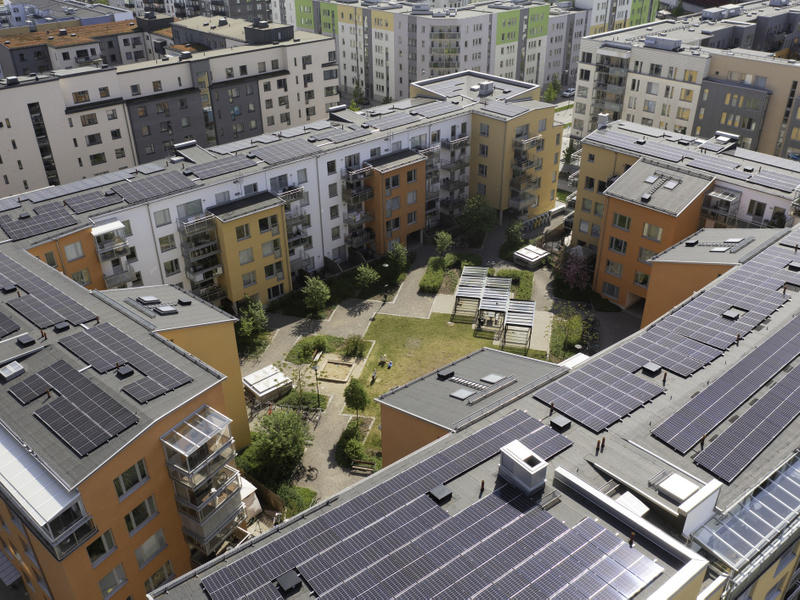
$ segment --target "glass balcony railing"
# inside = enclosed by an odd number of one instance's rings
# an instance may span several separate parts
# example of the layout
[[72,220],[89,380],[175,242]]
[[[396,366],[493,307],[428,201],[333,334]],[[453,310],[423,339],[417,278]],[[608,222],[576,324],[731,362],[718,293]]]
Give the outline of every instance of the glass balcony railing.
[[468,147],[470,143],[470,136],[466,135],[458,138],[452,139],[443,140],[441,143],[442,147],[449,150],[456,150]]
[[107,289],[111,289],[130,282],[137,278],[135,268],[131,265],[129,265],[124,268],[120,268],[110,275],[104,275],[104,281]]
[[342,200],[350,206],[360,204],[373,198],[374,194],[373,187],[364,184],[354,187],[344,186],[342,190]]

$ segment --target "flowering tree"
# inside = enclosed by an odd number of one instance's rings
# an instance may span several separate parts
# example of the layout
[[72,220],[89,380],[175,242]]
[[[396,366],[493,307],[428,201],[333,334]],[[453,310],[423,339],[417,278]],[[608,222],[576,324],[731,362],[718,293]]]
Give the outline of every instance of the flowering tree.
[[582,256],[574,252],[567,252],[561,265],[561,277],[563,281],[570,289],[578,291],[583,291],[589,287],[591,274],[586,259]]

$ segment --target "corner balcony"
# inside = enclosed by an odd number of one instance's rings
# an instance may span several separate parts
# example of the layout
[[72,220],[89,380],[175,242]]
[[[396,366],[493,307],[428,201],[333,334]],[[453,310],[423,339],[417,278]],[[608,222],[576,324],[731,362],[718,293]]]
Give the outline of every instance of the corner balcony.
[[216,258],[211,264],[203,264],[186,268],[185,273],[187,278],[192,282],[198,284],[202,283],[210,279],[221,276],[223,273],[223,267]]
[[136,277],[136,272],[133,266],[129,265],[127,267],[115,269],[113,273],[109,275],[104,274],[104,280],[106,288],[109,289],[115,288],[119,286],[133,281]]
[[306,227],[310,226],[310,215],[303,210],[286,212],[285,215],[286,226],[287,230],[297,226]]
[[297,201],[306,201],[308,198],[308,194],[302,186],[297,187],[289,188],[277,194],[278,197],[283,200],[288,204]]
[[520,175],[529,170],[534,169],[540,169],[542,165],[542,159],[540,158],[529,159],[525,158],[517,158],[512,165],[512,170],[515,175]]
[[367,167],[355,168],[347,168],[342,171],[342,177],[346,182],[351,184],[359,182],[371,176],[373,170],[371,166],[365,166]]
[[470,136],[466,135],[459,138],[444,140],[441,143],[442,147],[449,150],[456,150],[468,147],[470,143]]
[[204,537],[199,533],[189,528],[183,527],[184,537],[188,545],[194,549],[199,550],[208,556],[215,552],[238,528],[239,524],[245,520],[246,516],[244,504],[240,502],[228,520],[222,523],[219,528],[209,534],[208,537]]
[[212,284],[213,285],[208,285],[194,288],[190,290],[192,294],[205,301],[211,303],[222,300],[227,297],[226,291],[221,286]]
[[178,222],[178,229],[180,233],[190,236],[199,234],[215,228],[215,218],[213,214],[209,214],[179,219]]
[[469,155],[441,166],[447,171],[451,172],[459,170],[466,168],[470,164],[470,160]]
[[344,217],[344,224],[351,228],[354,228],[374,220],[374,211],[353,211],[348,213]]
[[526,151],[538,146],[542,139],[542,135],[538,135],[533,137],[527,138],[515,138],[513,141],[513,148],[516,150]]
[[98,258],[102,262],[112,260],[128,253],[129,249],[126,237],[125,228],[119,220],[94,227],[91,231],[93,237]]
[[536,195],[529,193],[523,193],[514,195],[509,198],[509,208],[519,211],[523,211],[529,208],[529,207],[538,205],[538,198]]
[[536,178],[522,176],[513,178],[510,183],[510,187],[512,191],[520,193],[528,192],[532,192],[540,188],[540,182]]
[[345,237],[345,241],[346,245],[351,248],[356,249],[360,248],[374,241],[376,237],[375,232],[367,227],[361,232],[354,233]]
[[442,189],[448,192],[453,192],[461,190],[468,186],[468,182],[463,180],[447,180],[441,184]]
[[354,187],[343,186],[341,196],[344,203],[352,206],[364,203],[374,197],[374,192],[372,187],[367,185],[362,185]]

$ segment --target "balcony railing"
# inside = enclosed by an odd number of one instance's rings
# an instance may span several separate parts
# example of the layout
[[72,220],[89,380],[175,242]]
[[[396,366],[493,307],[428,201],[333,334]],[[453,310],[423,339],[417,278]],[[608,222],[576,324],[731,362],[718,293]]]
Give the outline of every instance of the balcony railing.
[[[188,268],[195,268],[198,261],[203,261],[220,253],[219,244],[215,237],[209,236],[196,236],[181,243],[181,253],[185,260]],[[219,262],[217,259],[214,264]]]
[[520,192],[532,192],[540,188],[540,182],[536,179],[532,177],[526,177],[522,176],[520,177],[516,177],[511,180],[510,186],[513,191]]
[[210,285],[208,286],[198,287],[191,290],[192,293],[203,300],[210,303],[221,300],[227,297],[225,289],[217,285]]
[[307,199],[308,195],[302,186],[288,189],[278,193],[277,196],[286,202],[287,204],[293,202],[298,201],[302,201]]
[[442,188],[449,192],[457,191],[462,189],[468,186],[468,182],[464,180],[448,180],[442,183]]
[[230,519],[224,522],[220,528],[211,534],[210,538],[204,538],[185,528],[183,530],[185,539],[190,546],[203,552],[204,554],[209,555],[219,548],[225,541],[237,528],[239,524],[246,518],[246,514],[244,504],[240,503]]
[[342,170],[342,178],[348,183],[356,183],[364,180],[372,175],[372,166],[357,168],[358,169],[349,168]]
[[195,283],[200,283],[209,279],[223,275],[223,266],[216,261],[215,264],[200,266],[193,268],[187,268],[185,272],[186,275],[189,280]]
[[509,199],[509,208],[516,209],[514,210],[522,211],[536,204],[538,199],[534,194],[526,193],[512,196]]
[[456,150],[468,147],[470,143],[470,136],[463,136],[459,138],[443,140],[441,143],[442,147],[451,150]]
[[430,39],[460,39],[461,36],[460,33],[448,32],[431,32],[429,35]]
[[346,236],[345,241],[346,245],[351,248],[359,248],[364,246],[369,243],[374,241],[376,236],[374,231],[368,228],[367,228],[362,232],[356,233]]
[[470,160],[469,156],[466,156],[454,161],[442,165],[443,168],[450,172],[458,170],[465,168],[470,165]]
[[460,54],[460,48],[456,46],[444,46],[438,47],[434,46],[429,48],[430,54],[445,55],[455,55]]
[[211,229],[215,229],[215,217],[211,214],[206,215],[194,216],[178,220],[178,231],[186,235],[190,236],[205,232]]
[[367,185],[362,185],[352,188],[345,185],[342,189],[342,200],[349,205],[356,205],[368,201],[374,197],[374,192],[372,187]]
[[132,265],[128,265],[127,268],[122,268],[109,275],[104,275],[105,285],[107,289],[115,288],[119,286],[130,282],[136,279],[136,271]]
[[346,214],[344,218],[344,223],[349,227],[353,228],[371,221],[374,220],[374,211],[353,211]]
[[294,211],[285,213],[285,218],[287,230],[296,226],[306,226],[310,225],[310,215],[303,210]]
[[619,67],[603,64],[598,64],[596,67],[598,73],[606,73],[613,76],[625,78],[627,75],[627,69]]
[[514,138],[513,145],[514,149],[521,150],[528,150],[536,146],[540,143],[542,139],[542,135],[538,135],[533,137],[527,138]]

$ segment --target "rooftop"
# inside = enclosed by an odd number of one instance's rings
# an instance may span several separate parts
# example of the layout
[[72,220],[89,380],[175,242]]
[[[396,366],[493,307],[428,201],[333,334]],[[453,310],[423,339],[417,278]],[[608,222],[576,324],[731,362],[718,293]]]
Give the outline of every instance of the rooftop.
[[[211,35],[233,40],[242,43],[246,43],[245,29],[254,27],[252,21],[237,18],[227,17],[205,16],[194,16],[174,22],[174,27],[189,29]],[[274,23],[269,23],[269,28],[279,29],[283,30],[292,27],[289,25]],[[288,41],[297,36],[291,35]]]
[[54,23],[52,29],[42,29],[20,35],[9,35],[3,39],[3,45],[7,48],[15,49],[45,45],[53,47],[64,47],[88,44],[95,42],[98,38],[138,32],[135,19],[116,22],[87,25],[65,28],[67,35],[60,35],[58,23]]
[[782,230],[765,228],[733,229],[712,229],[699,230],[678,243],[651,258],[650,262],[734,265],[746,262],[769,246],[786,233]]
[[605,194],[625,201],[674,216],[678,215],[691,204],[708,188],[712,181],[712,176],[704,174],[695,174],[682,169],[676,169],[667,164],[640,159],[605,190]]
[[245,198],[209,208],[208,211],[217,217],[223,222],[229,222],[273,207],[282,205],[283,201],[267,190]]

